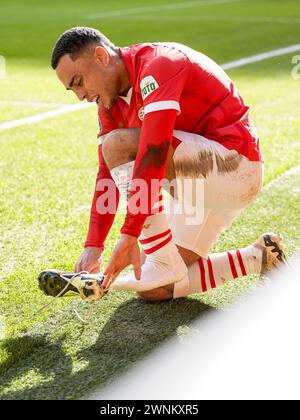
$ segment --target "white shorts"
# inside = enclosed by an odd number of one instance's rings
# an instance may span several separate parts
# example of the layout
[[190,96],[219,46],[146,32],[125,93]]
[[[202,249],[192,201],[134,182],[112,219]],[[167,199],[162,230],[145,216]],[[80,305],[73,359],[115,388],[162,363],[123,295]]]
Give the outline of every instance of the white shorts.
[[[174,164],[178,186],[186,179],[200,180],[198,184],[194,181],[197,188],[202,189],[200,194],[190,194],[194,206],[196,197],[197,206],[201,206],[201,220],[196,223],[190,223],[191,217],[183,212],[179,213],[172,211],[168,215],[170,227],[172,231],[174,240],[177,245],[194,252],[203,258],[207,258],[210,249],[220,236],[257,196],[262,188],[263,178],[263,162],[251,161],[234,150],[229,150],[220,144],[196,134],[174,130],[174,136],[181,141],[174,154]],[[179,188],[178,203],[182,202],[186,197]]]

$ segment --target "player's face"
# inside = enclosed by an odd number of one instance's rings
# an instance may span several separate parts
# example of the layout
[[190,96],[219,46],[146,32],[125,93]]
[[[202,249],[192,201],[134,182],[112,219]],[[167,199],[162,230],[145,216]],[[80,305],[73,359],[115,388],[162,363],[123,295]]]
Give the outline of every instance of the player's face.
[[72,90],[77,96],[80,101],[86,100],[90,102],[102,103],[107,109],[111,108],[117,99],[120,89],[119,75],[115,64],[105,49],[101,47],[97,47],[84,54],[74,61],[73,61],[69,55],[64,55],[60,60],[56,70],[58,77],[65,86],[67,90]]

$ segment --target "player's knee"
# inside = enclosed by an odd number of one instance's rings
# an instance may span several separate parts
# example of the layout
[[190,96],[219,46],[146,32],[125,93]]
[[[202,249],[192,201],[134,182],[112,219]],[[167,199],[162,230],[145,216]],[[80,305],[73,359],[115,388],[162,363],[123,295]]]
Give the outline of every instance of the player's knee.
[[114,168],[128,162],[135,160],[138,146],[139,132],[141,131],[138,129],[117,129],[112,131],[104,137],[102,148],[103,157],[109,169]]
[[138,294],[140,298],[148,302],[157,302],[169,300],[173,298],[173,292],[174,286],[172,285],[168,285],[170,286],[167,286],[151,290],[143,292],[139,292]]

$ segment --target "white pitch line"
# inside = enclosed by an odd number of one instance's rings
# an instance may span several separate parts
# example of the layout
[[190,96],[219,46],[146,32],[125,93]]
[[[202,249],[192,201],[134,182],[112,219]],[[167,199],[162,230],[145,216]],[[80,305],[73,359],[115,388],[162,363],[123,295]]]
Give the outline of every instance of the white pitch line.
[[[0,124],[0,132],[6,130],[24,125],[32,124],[51,118],[67,113],[75,111],[86,108],[93,104],[84,103],[86,104],[82,104],[70,105],[60,109],[38,114],[36,115]],[[300,51],[300,44],[296,44],[291,46],[279,49],[274,50],[260,54],[241,59],[221,65],[224,70],[228,70],[236,68],[275,57],[287,54],[294,52]]]
[[0,100],[0,105],[17,106],[21,106],[40,107],[64,107],[69,105],[65,103],[41,102],[24,101],[4,100]]
[[[192,20],[196,20],[198,19],[202,21],[208,20],[209,21],[218,21],[241,22],[260,23],[285,24],[299,24],[300,22],[300,18],[288,18],[280,17],[276,18],[268,17],[246,16],[202,16],[198,17],[192,16],[191,18]],[[186,16],[186,20],[190,19]],[[181,16],[180,20],[184,19]]]
[[149,7],[142,7],[129,9],[125,9],[113,11],[101,12],[87,15],[86,18],[90,19],[101,18],[108,18],[121,17],[130,15],[135,14],[139,14],[151,12],[156,12],[170,10],[189,8],[193,7],[215,5],[233,3],[239,2],[242,0],[213,0],[209,1],[205,0],[199,1],[193,1],[178,3],[171,3],[165,4]]
[[84,109],[93,105],[89,103],[79,103],[81,104],[70,105],[63,108],[50,111],[38,114],[20,119],[7,122],[0,124],[0,132],[6,130],[26,125],[37,123],[41,121],[61,115],[83,109]]
[[[245,17],[241,16],[190,16],[186,15],[180,17],[180,22],[192,21],[195,22],[205,21],[220,22],[218,21],[227,22],[231,22],[238,23],[242,22],[251,23],[256,23],[279,24],[294,24],[298,25],[300,22],[300,18],[274,18],[249,16]],[[178,21],[178,16],[173,15],[165,15],[155,16],[154,13],[149,13],[151,14],[140,16],[124,16],[124,19],[137,20],[144,20],[146,21],[155,19],[157,21],[167,22],[168,21]]]
[[263,190],[266,191],[267,191],[277,185],[278,181],[282,181],[283,179],[288,177],[292,175],[298,175],[300,172],[300,165],[298,165],[288,169],[277,177],[276,177],[266,184],[264,185]]
[[295,52],[300,51],[300,44],[296,44],[291,46],[274,50],[256,55],[230,62],[222,65],[223,70],[227,70],[232,69],[244,66],[249,64],[258,62],[275,57],[284,55]]

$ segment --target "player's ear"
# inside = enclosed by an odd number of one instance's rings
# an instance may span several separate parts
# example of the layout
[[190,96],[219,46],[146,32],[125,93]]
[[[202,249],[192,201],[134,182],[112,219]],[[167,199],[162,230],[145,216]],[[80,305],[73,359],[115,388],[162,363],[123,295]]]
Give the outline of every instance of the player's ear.
[[107,66],[109,62],[110,57],[108,52],[104,47],[100,46],[96,46],[94,51],[94,55],[95,59],[100,61],[104,66]]

